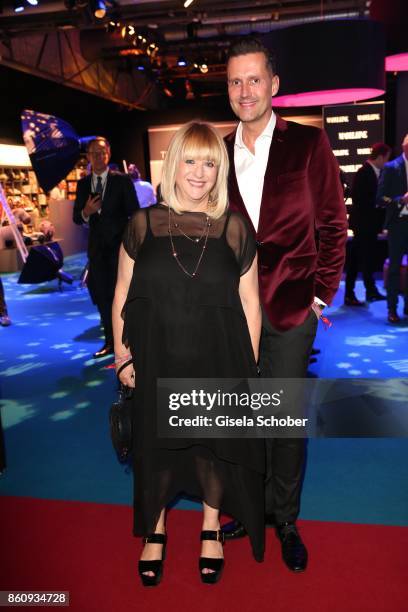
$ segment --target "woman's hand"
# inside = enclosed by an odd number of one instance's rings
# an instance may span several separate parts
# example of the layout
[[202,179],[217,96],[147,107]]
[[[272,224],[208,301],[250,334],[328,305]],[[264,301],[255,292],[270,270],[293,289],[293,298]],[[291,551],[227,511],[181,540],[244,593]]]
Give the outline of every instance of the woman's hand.
[[[135,371],[132,363],[129,364],[129,365],[122,369],[122,370],[118,376],[119,379],[122,384],[128,387],[135,388]],[[120,365],[116,367],[116,373],[120,369]]]

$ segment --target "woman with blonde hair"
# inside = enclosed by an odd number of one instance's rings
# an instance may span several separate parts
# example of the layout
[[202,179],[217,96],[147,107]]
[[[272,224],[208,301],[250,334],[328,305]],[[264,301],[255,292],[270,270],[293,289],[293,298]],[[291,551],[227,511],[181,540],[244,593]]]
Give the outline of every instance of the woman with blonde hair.
[[250,537],[254,556],[259,562],[264,556],[264,502],[263,495],[264,447],[262,439],[164,439],[157,436],[156,378],[238,378],[255,376],[261,325],[255,244],[245,221],[239,214],[228,211],[227,192],[228,157],[222,138],[209,124],[192,122],[179,129],[171,141],[163,166],[161,185],[163,203],[137,212],[130,221],[121,248],[117,283],[113,309],[115,359],[117,370],[131,357],[132,362],[120,372],[120,379],[125,384],[134,388],[134,534],[144,536],[144,547],[139,565],[139,573],[144,586],[156,586],[161,579],[166,542],[165,507],[181,492],[203,500],[203,517],[199,566],[201,579],[206,583],[216,583],[223,570],[223,535],[220,529],[219,514],[224,511],[244,524]]

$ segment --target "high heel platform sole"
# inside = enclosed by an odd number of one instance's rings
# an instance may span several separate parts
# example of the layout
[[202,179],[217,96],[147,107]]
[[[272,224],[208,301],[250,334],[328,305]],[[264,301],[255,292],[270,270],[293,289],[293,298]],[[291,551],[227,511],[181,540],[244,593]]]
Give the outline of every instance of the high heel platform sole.
[[[144,587],[154,587],[159,585],[162,579],[163,573],[162,568],[154,570],[151,566],[149,567],[141,566],[140,564],[145,562],[139,562],[139,574]],[[143,572],[150,571],[155,572],[153,576],[150,576],[143,573]],[[145,563],[150,563],[149,561]]]
[[[154,543],[163,545],[162,554],[162,559],[158,560],[140,560],[138,564],[138,570],[143,586],[148,587],[153,587],[158,585],[161,581],[163,573],[163,565],[166,555],[166,550],[167,536],[164,534],[159,534],[153,533],[143,539],[143,543]],[[146,575],[144,572],[153,572],[153,576]]]
[[[224,567],[224,559],[219,559],[200,557],[199,562],[199,566],[201,579],[204,584],[216,584],[220,579],[222,575]],[[213,571],[205,574],[201,571],[205,568],[208,569],[212,569]]]
[[[214,584],[218,582],[221,577],[224,566],[224,558],[217,558],[199,557],[199,567],[201,579],[204,584]],[[202,530],[200,536],[200,541],[211,540],[220,542],[223,546],[224,542],[224,535],[220,528],[219,530]],[[203,569],[213,570],[211,572],[204,574]]]

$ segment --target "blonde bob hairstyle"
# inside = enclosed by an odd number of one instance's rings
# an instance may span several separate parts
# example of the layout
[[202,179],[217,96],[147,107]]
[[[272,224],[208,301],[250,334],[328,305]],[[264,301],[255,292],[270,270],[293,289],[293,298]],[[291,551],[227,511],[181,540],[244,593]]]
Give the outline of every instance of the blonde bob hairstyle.
[[161,192],[163,201],[178,213],[182,213],[176,190],[176,176],[179,163],[188,159],[208,160],[214,163],[218,170],[216,182],[209,195],[207,215],[215,219],[220,218],[228,207],[227,182],[229,163],[227,151],[223,140],[217,131],[207,123],[193,121],[180,128],[174,135],[171,141],[162,167]]

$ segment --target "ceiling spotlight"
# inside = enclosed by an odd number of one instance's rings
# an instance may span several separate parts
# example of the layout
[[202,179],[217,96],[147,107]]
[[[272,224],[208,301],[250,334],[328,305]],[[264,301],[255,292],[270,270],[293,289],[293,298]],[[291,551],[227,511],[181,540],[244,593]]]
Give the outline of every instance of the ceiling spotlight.
[[204,74],[208,73],[208,64],[205,62],[204,62],[199,65],[200,72]]
[[14,12],[18,13],[24,11],[24,5],[23,0],[14,0],[13,4],[14,8]]
[[104,0],[94,0],[92,4],[93,4],[93,10],[95,17],[99,19],[103,19],[105,17],[107,9]]
[[38,0],[27,0],[28,4],[30,4],[32,6],[37,6],[38,4]]
[[184,8],[188,8],[193,2],[195,0],[185,0],[184,4]]
[[187,66],[187,62],[185,58],[181,56],[180,56],[177,61],[177,66],[181,67],[185,67]]

